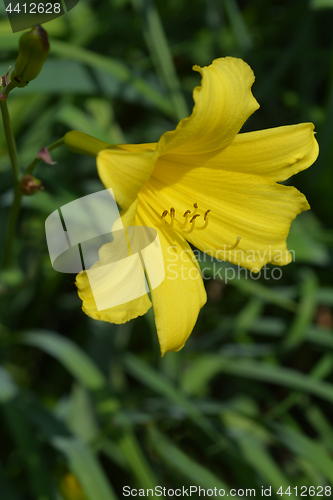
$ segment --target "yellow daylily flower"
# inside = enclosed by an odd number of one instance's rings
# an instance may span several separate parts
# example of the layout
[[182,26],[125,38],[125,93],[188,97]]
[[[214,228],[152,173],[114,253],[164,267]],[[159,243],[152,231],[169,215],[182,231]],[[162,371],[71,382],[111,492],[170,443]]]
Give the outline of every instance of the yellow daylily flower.
[[[105,187],[112,188],[117,202],[123,210],[122,217],[124,225],[138,225],[152,227],[157,230],[163,253],[165,268],[165,280],[151,294],[161,352],[176,351],[182,348],[192,331],[201,308],[206,303],[206,294],[198,264],[189,243],[209,254],[257,272],[268,262],[280,265],[288,264],[292,258],[285,245],[291,222],[299,212],[310,208],[306,199],[296,188],[278,183],[309,167],[317,159],[318,147],[311,123],[307,123],[239,134],[242,125],[259,106],[251,91],[255,74],[242,59],[227,57],[214,60],[209,67],[194,67],[202,76],[201,86],[194,89],[193,96],[195,104],[191,116],[181,121],[175,130],[164,134],[157,143],[111,146],[89,138],[83,147],[77,132],[71,132],[64,138],[69,149],[97,156],[98,173]],[[126,304],[101,311],[97,310],[86,273],[81,272],[76,281],[84,312],[93,318],[119,324],[146,313],[151,306],[150,299],[145,295]],[[100,254],[100,261],[92,267],[107,264],[108,243]]]

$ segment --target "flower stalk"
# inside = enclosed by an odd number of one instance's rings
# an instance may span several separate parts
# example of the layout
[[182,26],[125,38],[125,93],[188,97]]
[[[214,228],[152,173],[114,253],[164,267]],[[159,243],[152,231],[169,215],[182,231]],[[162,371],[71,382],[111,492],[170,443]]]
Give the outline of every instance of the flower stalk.
[[[41,160],[43,160],[42,156],[37,155],[34,159],[26,169],[24,173],[25,176],[33,173],[34,170]],[[64,143],[64,138],[62,138],[42,149],[46,149],[49,152],[63,145]]]
[[11,162],[15,182],[16,186],[20,181],[20,175],[21,175],[18,156],[17,151],[16,144],[12,128],[6,100],[0,100],[0,105],[4,127],[5,135],[8,147],[8,150]]
[[[38,189],[33,189],[27,192],[22,188],[22,179],[24,179],[31,175],[35,168],[42,159],[42,158],[36,156],[36,157],[27,168],[22,177],[19,166],[18,161],[12,165],[15,180],[14,187],[15,197],[10,212],[7,236],[4,253],[3,262],[4,268],[8,267],[11,257],[12,242],[15,234],[18,218],[20,211],[21,199],[23,195],[30,195],[40,191],[41,187],[37,185]],[[61,138],[45,148],[49,151],[55,149],[64,144],[64,139]],[[15,158],[17,158],[17,154],[15,140],[10,126],[11,136],[12,152],[14,151],[16,155]],[[4,103],[6,106],[6,101],[0,101],[1,108],[2,110]],[[8,143],[8,148],[11,152],[9,145],[10,143],[8,140],[6,132],[6,136]],[[9,115],[7,109],[7,116],[9,121]],[[12,154],[10,153],[10,156],[12,160]]]
[[[0,78],[0,105],[4,128],[14,180],[14,200],[10,211],[7,238],[5,243],[4,254],[4,266],[7,267],[11,261],[12,243],[16,229],[19,214],[22,195],[28,195],[32,194],[40,189],[41,185],[30,175],[40,159],[36,158],[28,168],[22,181],[22,176],[19,161],[16,144],[6,101],[10,91],[17,87],[21,88],[26,86],[29,82],[37,77],[40,72],[49,52],[49,44],[47,34],[45,30],[39,26],[35,26],[30,31],[23,34],[20,39],[18,58],[16,62],[14,70],[9,78],[10,67],[5,76]],[[48,148],[52,149],[63,143],[61,139]]]

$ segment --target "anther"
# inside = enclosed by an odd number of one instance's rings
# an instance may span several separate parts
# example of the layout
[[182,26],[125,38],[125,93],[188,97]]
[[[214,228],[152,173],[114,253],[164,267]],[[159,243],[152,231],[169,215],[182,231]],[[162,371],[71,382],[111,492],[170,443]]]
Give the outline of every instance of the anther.
[[179,225],[179,228],[183,229],[184,228],[185,228],[188,222],[189,215],[191,214],[191,210],[186,210],[184,214],[183,215],[184,219],[185,218],[184,224],[183,222],[183,225]]
[[197,217],[200,217],[200,214],[197,214],[193,216],[190,221],[191,225],[190,229],[188,230],[183,230],[183,233],[186,234],[190,234],[194,229],[195,225],[195,221]]
[[205,229],[208,225],[208,217],[207,219],[209,212],[210,214],[211,210],[207,210],[204,215],[204,223],[201,227],[197,227],[196,229],[201,230]]
[[196,208],[198,208],[198,204],[196,203],[193,204],[194,208],[198,209]]
[[208,215],[211,211],[212,210],[207,210],[204,215],[204,220],[205,222]]
[[194,220],[195,221],[196,218],[200,216],[200,214],[198,214],[194,215],[191,219],[190,222],[191,224]]
[[223,250],[225,251],[229,251],[235,249],[238,245],[241,239],[242,238],[238,236],[236,239],[236,242],[232,245],[226,246],[225,245]]
[[[169,214],[168,210],[164,210],[160,218],[164,220],[164,226],[171,227],[173,227],[174,220],[175,214],[175,209],[172,207],[171,206],[170,213],[171,223],[168,223],[165,219],[165,217]],[[163,221],[162,224],[163,226]]]

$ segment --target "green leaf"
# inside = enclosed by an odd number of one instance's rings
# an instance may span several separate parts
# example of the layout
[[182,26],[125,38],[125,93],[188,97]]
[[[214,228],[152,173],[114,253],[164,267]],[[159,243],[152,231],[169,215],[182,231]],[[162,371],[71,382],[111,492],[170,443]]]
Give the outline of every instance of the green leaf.
[[233,286],[238,289],[243,293],[259,299],[265,302],[271,303],[283,308],[294,312],[298,305],[292,300],[285,295],[272,289],[257,281],[251,280],[251,272],[244,268],[239,268],[227,262],[220,262],[202,254],[204,257],[198,259],[200,267],[205,268],[205,274],[222,279],[225,283]]
[[310,439],[303,434],[291,428],[277,424],[272,425],[276,430],[278,436],[285,445],[288,448],[294,452],[297,456],[301,455],[314,466],[323,477],[330,481],[330,484],[333,485],[333,461],[324,446],[313,439]]
[[325,244],[319,241],[318,240],[317,235],[322,231],[320,222],[312,212],[306,213],[307,212],[301,214],[292,222],[289,234],[287,240],[287,245],[293,256],[293,260],[297,260],[298,263],[303,262],[324,266],[329,263],[329,253]]
[[32,493],[35,500],[51,500],[50,483],[46,480],[50,473],[46,469],[40,444],[27,419],[24,412],[20,406],[20,392],[18,387],[8,372],[0,366],[0,401],[2,405],[2,410],[6,419],[8,427],[24,461],[25,466],[27,470]]
[[32,397],[22,399],[20,416],[26,416],[41,432],[49,443],[57,450],[64,454],[69,468],[77,478],[85,492],[88,500],[116,500],[117,498],[110,483],[108,481],[103,470],[94,454],[91,450],[79,437],[72,435],[64,423]]
[[291,369],[260,362],[245,360],[239,363],[237,359],[227,359],[220,355],[212,355],[202,357],[189,369],[183,379],[183,387],[190,392],[193,390],[193,383],[196,389],[201,379],[201,384],[205,384],[218,373],[227,373],[234,376],[250,378],[266,383],[272,383],[284,386],[320,397],[328,402],[333,403],[333,385],[314,378]]
[[319,406],[320,405],[313,405],[306,409],[306,415],[308,420],[314,428],[320,437],[321,438],[321,442],[329,451],[333,452],[333,431],[331,423]]
[[262,479],[266,482],[267,486],[272,486],[272,488],[277,490],[282,485],[284,490],[287,489],[290,484],[290,480],[284,475],[282,471],[272,457],[261,443],[252,436],[237,432],[235,438],[244,456],[245,461],[253,468],[256,473],[260,475]]
[[153,61],[165,84],[169,91],[170,99],[174,109],[174,115],[178,121],[188,116],[189,112],[187,108],[187,104],[181,91],[178,77],[173,59],[160,17],[159,13],[153,1],[147,0],[132,0],[132,4],[136,8],[140,15],[142,20],[142,30]]
[[70,469],[77,478],[85,492],[88,500],[116,500],[117,498],[113,490],[96,458],[84,443],[74,437],[69,438],[61,436],[58,436],[53,438],[52,442],[53,446],[63,453],[66,457],[68,461]]
[[57,40],[51,39],[50,42],[51,49],[50,54],[56,55],[66,59],[83,63],[94,68],[100,69],[114,78],[117,85],[121,91],[126,93],[132,89],[143,97],[149,102],[154,105],[161,111],[167,115],[173,117],[173,110],[169,99],[159,91],[145,79],[134,74],[124,63],[71,44]]
[[86,353],[70,340],[55,333],[45,330],[40,330],[22,334],[19,338],[19,341],[25,344],[37,347],[55,358],[71,373],[73,377],[85,387],[91,390],[97,390],[103,388],[106,384],[106,379],[99,369],[87,355]]
[[[153,448],[163,460],[177,472],[183,475],[193,484],[199,485],[202,488],[210,489],[216,487],[218,490],[223,489],[229,492],[229,488],[226,483],[204,467],[191,458],[177,447],[169,440],[154,426],[150,426],[148,430],[151,444]],[[238,495],[232,498],[236,498],[239,500]]]
[[329,8],[333,8],[333,0],[311,0],[310,4],[311,8],[316,9]]
[[136,438],[134,433],[129,426],[124,426],[123,430],[120,435],[117,442],[129,465],[133,474],[141,488],[154,488],[159,483],[144,454]]
[[283,343],[283,347],[286,349],[294,349],[303,342],[306,335],[306,331],[313,319],[317,307],[316,294],[318,287],[318,283],[316,275],[309,269],[303,270],[304,279],[301,285],[300,298],[300,303],[290,330]]
[[5,403],[9,401],[15,397],[18,394],[19,390],[11,376],[7,370],[0,366],[0,402]]
[[160,394],[178,407],[182,409],[185,414],[190,418],[219,446],[225,451],[230,449],[230,443],[226,440],[224,436],[217,431],[210,420],[205,417],[198,409],[187,397],[182,391],[177,388],[168,380],[137,357],[128,354],[123,357],[124,365],[130,374],[139,380],[145,385],[154,391]]

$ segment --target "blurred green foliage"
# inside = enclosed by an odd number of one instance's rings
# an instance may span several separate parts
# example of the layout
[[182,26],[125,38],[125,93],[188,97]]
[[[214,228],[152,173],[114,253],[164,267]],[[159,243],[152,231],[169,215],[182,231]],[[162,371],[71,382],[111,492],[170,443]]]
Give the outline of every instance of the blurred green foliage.
[[[102,188],[93,158],[80,157],[60,149],[52,153],[57,165],[39,164],[34,174],[43,181],[46,190],[32,197],[24,197],[14,245],[11,267],[2,275],[0,293],[0,401],[1,405],[0,500],[107,500],[122,498],[123,485],[139,488],[198,486],[205,488],[255,488],[259,497],[262,488],[272,487],[272,498],[282,498],[276,491],[290,487],[294,499],[296,486],[333,487],[333,315],[332,224],[333,148],[332,1],[214,0],[81,0],[71,12],[45,25],[50,38],[50,55],[39,77],[23,89],[15,89],[7,100],[23,168],[27,167],[41,148],[61,138],[67,130],[77,129],[111,143],[153,142],[191,111],[191,91],[199,82],[199,75],[191,71],[192,64],[209,65],[214,58],[229,55],[241,57],[251,65],[257,78],[252,91],[262,107],[243,127],[247,131],[313,120],[321,153],[315,165],[290,181],[306,195],[313,209],[293,222],[288,247],[295,250],[295,262],[284,268],[281,280],[241,279],[207,281],[208,303],[202,311],[193,334],[182,351],[160,358],[152,311],[138,320],[119,326],[92,321],[82,313],[72,276],[53,271],[46,247],[44,221],[50,213],[66,203]],[[0,129],[0,233],[3,246],[9,209],[13,199],[13,182],[4,134]],[[0,75],[16,62],[19,33],[13,34],[0,2]],[[216,263],[224,273],[226,265]]]

